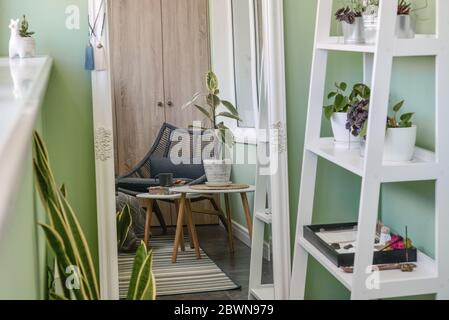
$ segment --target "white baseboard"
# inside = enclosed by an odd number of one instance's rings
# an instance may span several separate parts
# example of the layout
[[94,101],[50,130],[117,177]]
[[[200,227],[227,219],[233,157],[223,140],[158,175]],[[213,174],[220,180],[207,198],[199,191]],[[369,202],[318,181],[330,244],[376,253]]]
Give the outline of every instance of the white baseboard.
[[[251,238],[250,240],[248,229],[234,221],[232,223],[234,237],[236,238],[242,242],[250,248],[251,248]],[[263,253],[264,257],[267,261],[271,261],[271,243],[267,241],[264,241],[264,246]],[[220,224],[224,229],[224,227],[220,222]]]

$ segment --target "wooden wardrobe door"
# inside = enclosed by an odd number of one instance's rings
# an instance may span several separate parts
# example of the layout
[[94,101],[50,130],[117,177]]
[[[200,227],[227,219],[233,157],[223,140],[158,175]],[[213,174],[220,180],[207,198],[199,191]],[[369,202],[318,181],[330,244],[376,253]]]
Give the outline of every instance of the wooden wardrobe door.
[[165,121],[163,75],[162,25],[161,14],[161,0],[114,0],[109,2],[110,17],[112,79],[113,85],[115,111],[116,157],[117,164],[116,173],[120,175],[125,174],[137,164],[149,151],[155,140],[161,126]]
[[162,2],[163,43],[164,61],[165,96],[167,104],[166,117],[167,121],[178,127],[186,128],[195,121],[207,119],[199,111],[189,108],[183,110],[182,106],[197,92],[206,89],[205,76],[210,67],[209,21],[208,14],[208,0],[171,0]]
[[[186,128],[196,121],[203,121],[203,126],[210,127],[210,121],[200,112],[193,108],[182,109],[183,105],[190,100],[194,94],[200,91],[206,91],[205,76],[211,65],[211,58],[209,35],[209,19],[208,0],[169,0],[162,3],[163,44],[164,66],[164,80],[166,108],[166,121],[178,127]],[[194,214],[195,224],[218,224],[218,217],[204,214]],[[200,211],[215,211],[208,201],[194,204],[192,209]]]

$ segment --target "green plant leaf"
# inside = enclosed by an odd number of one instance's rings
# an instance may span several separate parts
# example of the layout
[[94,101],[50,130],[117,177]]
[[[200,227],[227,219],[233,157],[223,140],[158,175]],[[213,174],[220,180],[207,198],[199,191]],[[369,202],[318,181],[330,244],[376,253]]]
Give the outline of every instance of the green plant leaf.
[[339,87],[342,91],[346,91],[347,89],[347,84],[345,82],[341,82]]
[[152,258],[153,260],[152,252],[148,253],[146,245],[142,242],[138,249],[135,257],[133,269],[128,294],[128,300],[154,300],[156,296],[155,283],[154,276],[152,272]]
[[228,112],[222,112],[217,115],[217,117],[224,117],[233,119],[238,121],[242,121],[240,117],[232,114]]
[[334,103],[337,110],[338,110],[343,107],[344,103],[344,99],[345,100],[343,95],[339,94],[337,94],[335,98],[335,102]]
[[207,97],[207,103],[210,107],[215,109],[216,108],[221,104],[221,101],[219,97],[213,94],[209,94]]
[[132,223],[132,217],[130,207],[127,205],[125,205],[121,212],[117,213],[117,226],[118,250],[120,251],[124,245],[125,242],[128,237],[129,233]]
[[208,111],[204,108],[198,105],[195,105],[196,108],[202,113],[210,120],[212,120],[212,117]]
[[332,105],[328,106],[325,106],[324,108],[324,112],[326,119],[330,121],[332,117],[332,116],[334,113],[334,106]]
[[364,138],[367,136],[368,130],[368,121],[365,121],[364,125],[363,126],[361,131],[360,132],[359,137]]
[[233,104],[228,101],[224,100],[221,101],[221,103],[227,108],[229,112],[235,116],[239,116],[239,112],[238,111]]
[[400,118],[401,121],[404,122],[410,122],[414,115],[414,113],[407,113],[403,114]]
[[206,79],[207,77],[206,83],[207,81],[207,87],[209,91],[210,92],[215,93],[218,88],[218,81],[217,77],[214,72],[210,71],[207,74]]
[[405,100],[402,101],[398,103],[393,107],[393,111],[397,113],[401,110],[405,102]]
[[337,94],[337,92],[330,92],[327,97],[329,99],[330,99],[334,98]]

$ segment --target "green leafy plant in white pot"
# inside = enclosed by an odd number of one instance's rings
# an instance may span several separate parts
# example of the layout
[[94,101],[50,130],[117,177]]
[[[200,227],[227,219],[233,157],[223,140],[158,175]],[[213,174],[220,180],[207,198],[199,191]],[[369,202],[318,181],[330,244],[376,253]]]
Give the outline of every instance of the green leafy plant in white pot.
[[347,124],[348,120],[348,112],[358,103],[363,100],[369,100],[370,92],[370,88],[363,84],[358,84],[354,85],[350,94],[346,96],[346,93],[348,86],[345,82],[335,83],[336,90],[329,93],[327,98],[333,100],[331,105],[324,106],[324,112],[325,116],[331,123],[333,133],[336,146],[346,147],[351,144],[357,147],[361,139],[356,135],[351,134],[351,131]]
[[398,115],[404,105],[405,101],[401,101],[393,107],[394,116],[388,117],[384,151],[384,160],[394,162],[407,162],[413,160],[417,135],[417,126],[413,124],[412,120],[415,113],[403,113],[400,117]]
[[[207,179],[209,185],[223,186],[231,183],[231,179],[232,161],[227,158],[227,149],[231,149],[235,142],[234,136],[229,128],[220,119],[225,118],[238,121],[241,121],[238,111],[232,103],[226,100],[221,99],[219,95],[220,94],[218,78],[213,71],[209,71],[206,76],[206,84],[208,92],[195,94],[191,101],[187,103],[184,107],[192,106],[204,114],[211,123],[211,128],[213,132],[214,140],[216,146],[214,155],[216,156],[211,159],[203,159],[203,163]],[[207,106],[202,106],[197,102],[201,99],[205,99]]]

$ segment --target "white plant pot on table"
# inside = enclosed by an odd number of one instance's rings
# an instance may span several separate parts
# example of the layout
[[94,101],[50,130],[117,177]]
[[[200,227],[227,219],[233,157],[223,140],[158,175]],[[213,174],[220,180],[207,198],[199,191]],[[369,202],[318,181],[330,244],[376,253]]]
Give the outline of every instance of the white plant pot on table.
[[387,129],[386,134],[384,150],[384,160],[391,162],[407,162],[413,159],[415,149],[417,133],[417,126],[413,126],[409,128],[391,128]]
[[222,185],[229,184],[231,180],[232,161],[228,159],[223,160],[204,160],[203,163],[207,179],[209,184],[213,184],[217,185],[222,184]]
[[331,120],[331,124],[335,142],[335,146],[340,147],[347,147],[352,144],[354,147],[359,147],[360,138],[352,135],[350,131],[346,129],[346,125],[348,116],[348,114],[344,112],[333,113]]

